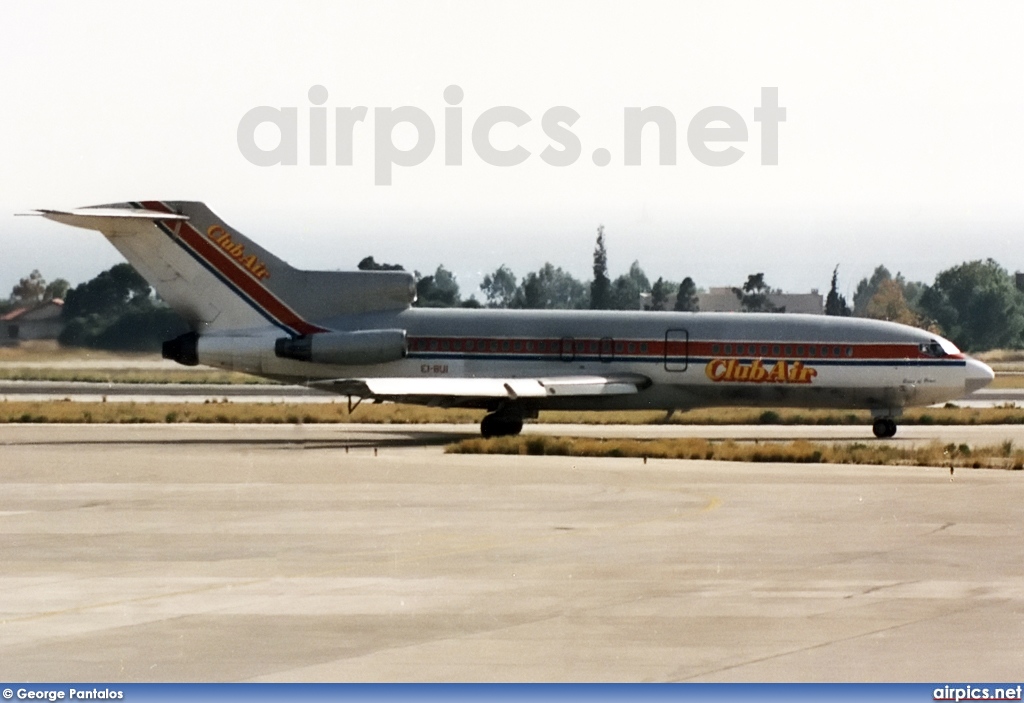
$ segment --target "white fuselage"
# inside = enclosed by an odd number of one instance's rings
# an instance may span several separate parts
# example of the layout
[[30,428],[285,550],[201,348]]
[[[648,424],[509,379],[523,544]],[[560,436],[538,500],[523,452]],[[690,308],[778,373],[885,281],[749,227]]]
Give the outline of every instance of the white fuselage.
[[282,334],[274,328],[200,338],[199,362],[296,383],[308,383],[343,377],[392,378],[540,378],[572,375],[641,376],[650,381],[638,394],[607,397],[544,398],[536,402],[539,408],[683,408],[724,405],[867,408],[882,414],[897,415],[902,407],[940,403],[961,397],[992,379],[990,368],[958,352],[949,342],[925,331],[901,325],[870,320],[804,315],[410,309],[396,314],[353,316],[319,322],[327,328],[341,330],[400,328],[407,332],[407,356],[393,362],[353,367],[292,360],[274,355],[274,341]]

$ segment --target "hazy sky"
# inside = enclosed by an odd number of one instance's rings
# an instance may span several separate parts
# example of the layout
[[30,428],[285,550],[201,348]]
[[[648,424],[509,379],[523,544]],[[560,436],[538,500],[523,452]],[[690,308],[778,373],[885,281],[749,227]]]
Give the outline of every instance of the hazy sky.
[[[827,289],[833,265],[840,264],[841,286],[847,293],[879,263],[929,283],[937,271],[965,260],[992,257],[1009,269],[1024,268],[1023,5],[1014,2],[889,2],[868,3],[783,2],[615,3],[584,2],[158,3],[5,2],[0,7],[0,296],[31,269],[79,283],[121,259],[100,235],[14,214],[38,207],[70,207],[135,199],[202,199],[229,222],[297,266],[351,269],[365,255],[429,273],[441,262],[457,274],[465,296],[475,291],[483,274],[507,263],[519,276],[549,261],[589,278],[596,226],[605,224],[610,268],[615,276],[637,258],[652,279],[691,276],[702,286],[738,284],[755,271],[786,290]],[[419,166],[394,166],[391,186],[375,185],[375,153],[382,153],[374,108],[422,109],[436,130],[435,145]],[[238,147],[239,122],[248,111],[262,105],[297,109],[297,164],[264,167],[249,163]],[[738,148],[744,153],[732,166],[707,166],[691,154],[687,136],[691,120],[709,105],[731,108],[746,127],[747,140],[707,144],[710,149]],[[658,165],[657,128],[644,129],[641,166],[624,165],[624,109],[652,105],[670,110],[676,122],[675,165]],[[492,166],[474,150],[472,129],[485,110],[513,105],[531,119],[521,126],[498,124],[489,133],[494,149],[525,148],[530,156],[517,166]],[[541,123],[546,110],[565,105],[580,115],[569,129],[582,151],[573,165],[554,167],[540,158],[545,148],[564,148]],[[754,120],[763,87],[776,87],[787,119],[778,126],[778,166],[761,165],[762,124]],[[310,87],[326,88],[327,165],[310,165]],[[352,165],[335,165],[335,108],[368,107],[352,131]],[[445,89],[454,84],[463,90],[461,140],[446,135]],[[269,151],[278,143],[278,130],[267,123],[252,132],[257,145]],[[418,132],[404,123],[390,134],[399,149],[413,148]],[[462,141],[462,165],[445,165],[447,147]],[[608,166],[596,166],[591,154],[601,147],[611,154]]]

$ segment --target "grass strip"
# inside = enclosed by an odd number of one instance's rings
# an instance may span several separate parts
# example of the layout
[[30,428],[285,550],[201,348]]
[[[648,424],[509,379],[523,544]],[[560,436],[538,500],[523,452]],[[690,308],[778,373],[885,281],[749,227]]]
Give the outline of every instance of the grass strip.
[[280,385],[274,381],[236,372],[223,371],[211,369],[153,370],[125,369],[98,369],[16,368],[0,368],[0,381],[76,382],[139,384],[220,384],[244,385],[261,384]]
[[977,446],[934,443],[915,447],[901,447],[883,443],[819,443],[802,440],[787,442],[739,442],[731,440],[719,441],[691,438],[643,440],[639,439],[606,439],[530,435],[489,439],[469,439],[448,445],[445,452],[456,454],[496,454],[538,456],[619,457],[750,462],[852,464],[962,467],[1019,470],[1024,469],[1024,449],[1016,449],[1011,440],[994,446]]
[[58,401],[0,401],[0,423],[99,423],[110,424],[159,423],[190,423],[305,424],[358,422],[384,424],[418,424],[435,422],[478,423],[483,417],[483,411],[427,408],[408,405],[363,405],[350,414],[345,400],[329,403],[237,403],[224,401],[199,403],[127,402],[80,402],[62,400]]
[[[615,412],[571,412],[551,411],[541,413],[540,421],[545,423],[719,425],[825,425],[870,426],[872,421],[870,411],[782,409],[741,408],[704,408],[675,413],[670,416],[663,412],[645,411]],[[941,408],[923,408],[909,409],[897,422],[902,425],[993,425],[1024,424],[1024,408],[1009,406],[990,408],[961,408],[951,404]]]

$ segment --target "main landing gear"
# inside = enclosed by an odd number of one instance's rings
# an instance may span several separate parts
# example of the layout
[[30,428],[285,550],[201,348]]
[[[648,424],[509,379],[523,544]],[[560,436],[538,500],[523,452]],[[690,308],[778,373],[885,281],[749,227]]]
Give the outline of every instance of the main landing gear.
[[504,417],[493,413],[485,416],[481,423],[481,433],[484,438],[518,435],[521,431],[523,426],[523,419],[520,417]]
[[512,407],[504,407],[486,415],[481,422],[481,433],[484,438],[518,435],[523,428],[524,413],[520,408]]
[[892,418],[879,417],[874,420],[872,429],[875,436],[880,439],[893,437],[896,433],[897,429],[897,422]]

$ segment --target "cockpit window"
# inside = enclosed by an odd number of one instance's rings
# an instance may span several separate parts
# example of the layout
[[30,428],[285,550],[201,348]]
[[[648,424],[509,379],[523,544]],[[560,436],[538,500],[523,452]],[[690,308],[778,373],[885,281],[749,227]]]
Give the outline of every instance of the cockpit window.
[[945,340],[932,339],[930,342],[919,344],[921,354],[937,358],[941,358],[955,354],[959,354],[959,350],[951,343]]

